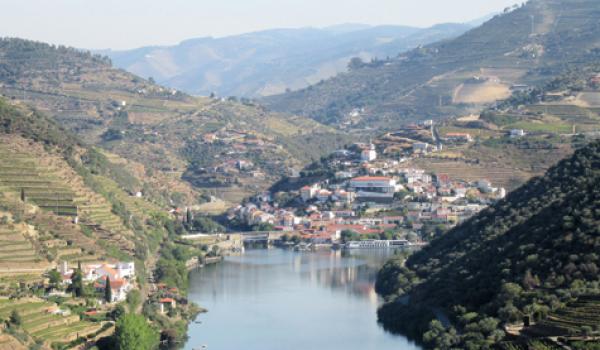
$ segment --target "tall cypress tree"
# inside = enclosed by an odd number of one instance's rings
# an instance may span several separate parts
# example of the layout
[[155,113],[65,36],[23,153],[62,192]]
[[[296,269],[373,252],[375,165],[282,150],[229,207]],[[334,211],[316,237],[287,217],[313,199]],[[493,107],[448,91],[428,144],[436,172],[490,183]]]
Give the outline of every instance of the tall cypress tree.
[[105,286],[104,297],[105,301],[108,303],[112,302],[112,290],[110,280],[110,279],[107,275],[106,280]]
[[83,297],[84,295],[83,280],[83,275],[80,262],[78,262],[78,266],[76,270],[74,272],[71,278],[71,288],[73,293],[75,297]]
[[191,210],[188,208],[186,208],[186,222],[189,228],[190,227],[191,227],[193,219],[193,216]]

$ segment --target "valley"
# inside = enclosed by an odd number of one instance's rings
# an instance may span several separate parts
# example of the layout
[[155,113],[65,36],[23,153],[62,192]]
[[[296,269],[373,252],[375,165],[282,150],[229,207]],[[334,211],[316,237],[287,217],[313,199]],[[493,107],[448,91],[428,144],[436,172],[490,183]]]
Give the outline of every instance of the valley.
[[[174,46],[153,46],[127,51],[89,51],[18,38],[0,38],[0,320],[0,349],[72,350],[132,350],[225,347],[271,348],[328,347],[335,348],[476,349],[596,349],[599,341],[598,181],[600,142],[600,8],[594,0],[530,0],[476,24],[442,24],[428,27],[343,25],[334,27],[268,30],[219,38],[193,39]],[[223,327],[237,336],[225,337]]]

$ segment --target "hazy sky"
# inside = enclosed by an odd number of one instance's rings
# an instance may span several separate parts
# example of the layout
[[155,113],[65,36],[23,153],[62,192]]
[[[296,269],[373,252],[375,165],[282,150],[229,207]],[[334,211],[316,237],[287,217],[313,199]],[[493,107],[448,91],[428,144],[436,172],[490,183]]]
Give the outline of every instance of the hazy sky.
[[343,23],[389,24],[408,25],[424,27],[443,22],[465,22],[498,11],[519,1],[513,0],[214,0],[210,1],[202,0],[4,0],[0,14],[0,36],[13,36],[84,48],[108,48],[119,49],[162,44],[175,44],[185,39],[206,36],[222,36],[272,28],[314,26],[319,27]]

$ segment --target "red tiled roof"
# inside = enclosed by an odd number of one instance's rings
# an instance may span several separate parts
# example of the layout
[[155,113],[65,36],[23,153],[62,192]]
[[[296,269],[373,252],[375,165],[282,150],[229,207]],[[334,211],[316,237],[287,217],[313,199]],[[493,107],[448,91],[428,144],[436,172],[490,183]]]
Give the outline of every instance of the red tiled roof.
[[[126,280],[122,279],[114,279],[110,278],[111,289],[117,289],[122,287],[128,283]],[[106,280],[109,276],[106,276],[95,283],[95,287],[98,288],[102,288],[105,286]]]
[[158,300],[160,301],[158,302],[163,303],[173,303],[175,300],[172,298],[162,298]]

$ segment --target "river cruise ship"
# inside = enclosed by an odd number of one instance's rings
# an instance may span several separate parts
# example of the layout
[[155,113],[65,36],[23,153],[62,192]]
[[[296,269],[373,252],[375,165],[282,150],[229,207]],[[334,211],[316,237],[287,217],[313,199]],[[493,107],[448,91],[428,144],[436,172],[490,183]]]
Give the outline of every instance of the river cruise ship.
[[345,247],[349,249],[381,249],[398,248],[412,245],[409,241],[405,240],[364,240],[362,241],[351,241],[346,243]]

